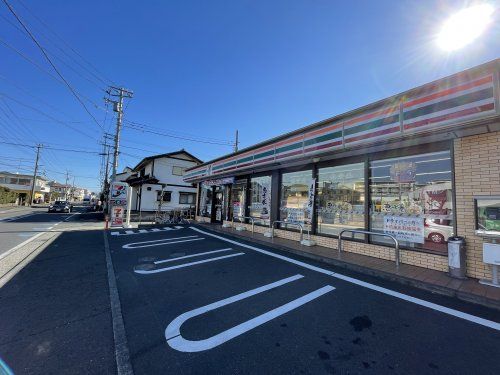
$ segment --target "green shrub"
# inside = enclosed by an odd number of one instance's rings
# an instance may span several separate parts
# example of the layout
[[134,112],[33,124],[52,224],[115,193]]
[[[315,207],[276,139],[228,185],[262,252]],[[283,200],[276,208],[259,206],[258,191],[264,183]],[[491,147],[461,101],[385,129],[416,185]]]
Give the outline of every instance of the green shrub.
[[18,194],[14,192],[10,191],[10,189],[3,187],[0,186],[0,204],[4,204],[15,203],[18,196]]

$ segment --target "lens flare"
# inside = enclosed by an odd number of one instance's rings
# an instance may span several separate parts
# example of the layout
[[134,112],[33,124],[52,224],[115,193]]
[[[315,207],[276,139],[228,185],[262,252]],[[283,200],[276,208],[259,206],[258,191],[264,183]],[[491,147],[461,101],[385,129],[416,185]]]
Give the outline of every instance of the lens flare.
[[485,3],[486,4],[477,5],[463,9],[450,17],[444,24],[437,38],[437,43],[440,48],[447,51],[453,51],[461,48],[469,44],[482,34],[492,21],[492,14],[494,13],[494,9],[492,5]]

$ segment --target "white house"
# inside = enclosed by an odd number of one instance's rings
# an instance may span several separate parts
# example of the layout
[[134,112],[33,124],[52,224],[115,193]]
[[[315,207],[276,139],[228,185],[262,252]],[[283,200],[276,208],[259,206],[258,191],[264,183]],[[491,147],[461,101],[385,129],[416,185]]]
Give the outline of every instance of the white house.
[[203,162],[183,149],[174,152],[150,156],[145,158],[141,161],[132,169],[128,167],[121,173],[117,175],[117,180],[127,182],[132,188],[132,211],[152,212],[161,208],[162,211],[177,209],[194,208],[196,204],[196,196],[197,190],[195,185],[183,182],[183,176],[186,169],[199,165]]
[[[4,187],[18,194],[17,204],[25,204],[29,197],[33,183],[33,175],[12,173],[5,171],[0,171],[0,186]],[[37,175],[33,199],[34,201],[41,202],[47,201],[50,192],[50,188],[48,185],[48,180],[44,177]]]

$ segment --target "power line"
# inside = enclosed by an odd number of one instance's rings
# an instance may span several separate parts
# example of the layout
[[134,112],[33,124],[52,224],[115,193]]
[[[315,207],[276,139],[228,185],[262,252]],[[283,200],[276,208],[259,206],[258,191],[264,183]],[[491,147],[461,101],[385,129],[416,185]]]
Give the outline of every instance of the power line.
[[201,143],[219,145],[228,146],[232,146],[233,144],[229,142],[224,142],[205,140],[199,139],[199,138],[180,136],[169,134],[164,133],[144,128],[140,128],[133,125],[127,124],[124,125],[124,127],[141,132],[149,133],[161,136],[178,139],[186,140],[188,141]]
[[96,140],[95,138],[76,128],[66,122],[60,120],[50,115],[35,107],[26,104],[4,93],[0,93],[0,96],[2,96],[11,100],[22,106],[29,108],[36,112],[37,112],[50,119],[53,121],[66,126],[73,130],[94,140]]
[[[82,150],[72,149],[56,148],[52,147],[44,146],[44,149],[66,152],[91,154],[98,155],[99,155],[99,151]],[[31,148],[36,148],[36,146],[28,144],[17,143],[11,142],[0,141],[0,144],[3,144],[17,146]]]
[[[110,83],[114,85],[117,84],[108,78],[94,66],[91,62],[86,59],[75,49],[52,29],[39,17],[25,5],[23,1],[18,0],[19,3],[40,23],[55,36],[75,54],[79,57],[89,66],[96,72],[102,76],[103,80],[96,75],[93,76],[107,86]],[[108,81],[109,83],[104,82],[104,80]],[[89,70],[88,73],[92,74]]]
[[216,142],[220,142],[223,145],[228,145],[233,146],[234,144],[233,142],[226,140],[214,138],[206,137],[199,137],[201,136],[186,133],[173,131],[169,131],[169,133],[165,133],[164,129],[146,124],[134,121],[128,120],[124,120],[129,124],[141,129],[151,130],[155,131],[159,131],[165,134],[171,134],[174,136],[185,137],[191,139],[199,139]]
[[104,130],[103,126],[101,125],[89,110],[83,101],[82,101],[73,88],[65,78],[60,72],[54,64],[44,49],[37,40],[27,27],[21,20],[7,0],[3,0],[9,10],[16,19],[29,35],[30,37],[40,50],[46,59],[52,67],[57,74],[64,82],[73,95],[77,100],[83,107],[88,114],[99,127]]

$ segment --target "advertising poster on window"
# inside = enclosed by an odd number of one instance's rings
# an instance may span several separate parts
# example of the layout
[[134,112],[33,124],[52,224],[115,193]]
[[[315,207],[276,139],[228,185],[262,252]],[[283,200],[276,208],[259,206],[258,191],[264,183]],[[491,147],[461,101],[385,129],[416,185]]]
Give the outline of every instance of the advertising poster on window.
[[270,185],[266,183],[267,184],[262,184],[261,199],[261,212],[260,217],[263,219],[269,219],[270,215]]
[[309,184],[308,197],[307,205],[306,209],[308,218],[311,219],[313,215],[313,208],[315,196],[316,184],[316,180],[314,177]]
[[124,211],[125,211],[123,207],[121,206],[112,206],[111,209],[111,225],[112,227],[123,226]]
[[414,217],[390,216],[384,216],[384,233],[392,235],[400,241],[404,241],[424,244],[424,218]]
[[392,181],[399,183],[408,183],[415,182],[416,176],[416,163],[412,162],[400,162],[393,164],[390,168],[390,174]]

